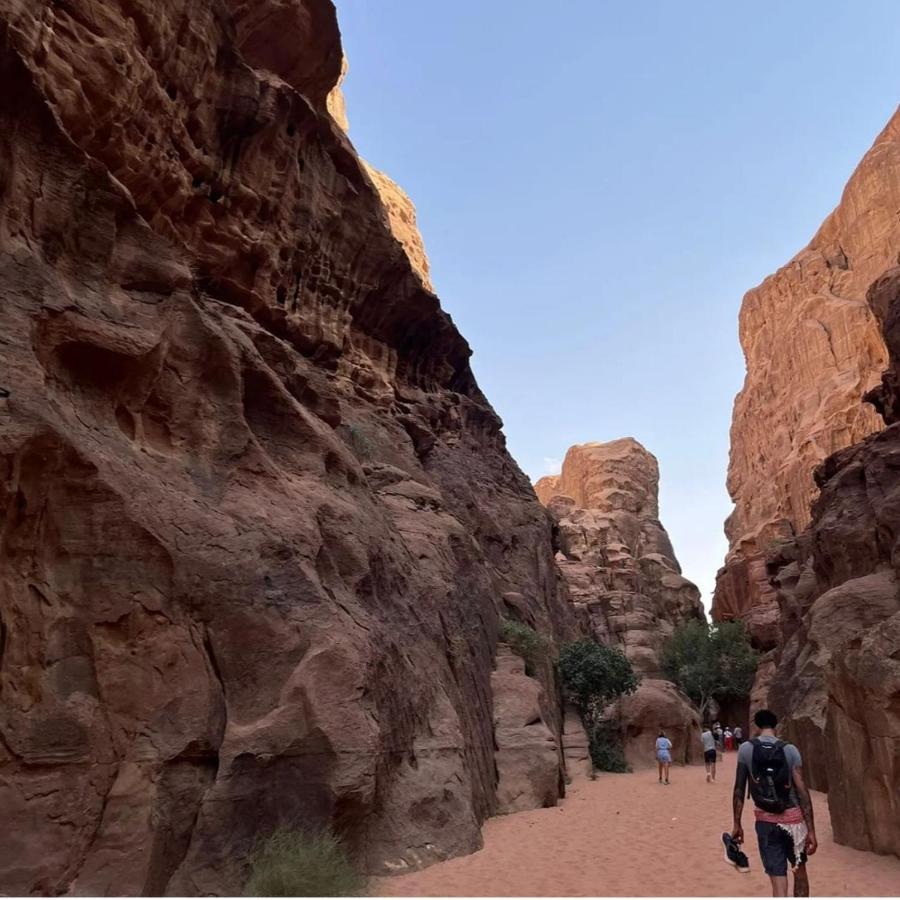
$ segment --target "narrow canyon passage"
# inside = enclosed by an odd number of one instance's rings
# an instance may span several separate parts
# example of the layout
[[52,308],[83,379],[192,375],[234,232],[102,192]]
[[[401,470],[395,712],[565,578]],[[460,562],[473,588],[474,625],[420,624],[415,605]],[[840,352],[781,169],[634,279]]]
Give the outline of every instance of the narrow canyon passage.
[[[769,896],[770,888],[759,859],[750,805],[744,807],[744,823],[751,873],[741,874],[724,863],[720,834],[731,826],[731,796],[736,755],[731,752],[719,767],[718,782],[707,786],[701,766],[674,767],[670,787],[657,784],[655,768],[622,775],[602,774],[594,781],[580,780],[571,785],[567,797],[558,807],[524,812],[489,820],[484,827],[484,848],[477,853],[438,864],[418,873],[378,880],[374,892],[389,896],[666,896]],[[809,867],[812,893],[819,896],[892,896],[900,884],[900,859],[859,851],[834,843],[825,794],[812,791],[820,846]]]

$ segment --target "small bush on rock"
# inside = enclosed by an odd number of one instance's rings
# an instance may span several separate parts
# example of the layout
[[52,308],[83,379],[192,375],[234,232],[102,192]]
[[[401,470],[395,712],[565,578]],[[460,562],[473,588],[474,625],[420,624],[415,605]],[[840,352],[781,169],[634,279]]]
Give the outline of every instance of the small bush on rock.
[[253,855],[249,877],[244,888],[244,896],[284,897],[295,896],[360,896],[366,893],[366,879],[354,866],[341,842],[329,832],[277,831],[261,843]]
[[525,663],[526,674],[534,675],[547,655],[547,641],[533,629],[523,623],[507,619],[501,619],[501,640],[509,645],[514,652],[521,656]]

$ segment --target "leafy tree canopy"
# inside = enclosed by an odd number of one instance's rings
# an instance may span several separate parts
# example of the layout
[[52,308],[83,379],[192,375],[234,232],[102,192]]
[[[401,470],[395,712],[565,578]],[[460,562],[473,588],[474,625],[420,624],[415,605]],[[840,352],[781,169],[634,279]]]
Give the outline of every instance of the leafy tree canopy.
[[757,667],[758,655],[751,645],[743,622],[725,622],[708,625],[704,622],[693,620],[676,629],[663,648],[662,667],[667,676],[698,705],[701,717],[705,717],[712,701],[732,697],[744,697],[749,694]]
[[630,662],[618,649],[601,645],[589,639],[566,643],[561,649],[559,660],[559,669],[563,687],[568,697],[586,720],[593,718],[611,701],[623,695],[632,693],[637,689],[640,679],[634,672]]

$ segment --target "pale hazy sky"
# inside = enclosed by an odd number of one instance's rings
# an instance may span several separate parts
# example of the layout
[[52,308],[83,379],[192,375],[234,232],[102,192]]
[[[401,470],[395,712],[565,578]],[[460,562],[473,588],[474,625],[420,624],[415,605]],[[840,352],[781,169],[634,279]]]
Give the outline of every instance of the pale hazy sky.
[[533,0],[337,0],[350,72],[345,87],[352,137],[361,154],[404,186],[415,202],[437,293],[474,350],[473,366],[482,388],[502,417],[511,453],[533,479],[556,469],[569,444],[633,435],[659,457],[661,471],[661,515],[687,576],[709,596],[726,548],[721,526],[731,507],[725,488],[731,406],[745,371],[736,333],[741,295],[801,249],[836,203],[846,180],[900,100],[900,5],[892,0],[793,0],[789,3],[568,0],[555,4]]

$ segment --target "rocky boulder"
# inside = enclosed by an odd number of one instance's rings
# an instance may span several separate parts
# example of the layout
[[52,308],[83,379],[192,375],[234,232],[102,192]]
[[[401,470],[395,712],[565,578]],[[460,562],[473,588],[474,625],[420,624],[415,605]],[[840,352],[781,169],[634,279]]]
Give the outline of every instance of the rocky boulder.
[[701,724],[699,713],[687,697],[670,682],[664,680],[644,678],[634,694],[622,698],[617,705],[618,718],[622,722],[624,751],[628,763],[633,769],[656,768],[655,741],[662,730],[672,742],[672,761],[676,764],[702,763]]

